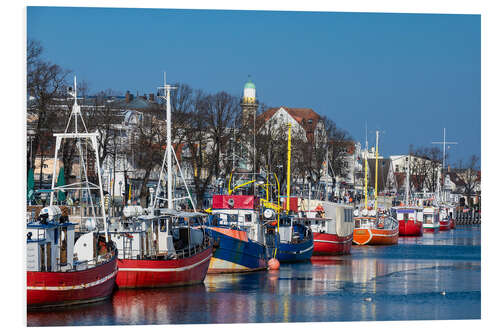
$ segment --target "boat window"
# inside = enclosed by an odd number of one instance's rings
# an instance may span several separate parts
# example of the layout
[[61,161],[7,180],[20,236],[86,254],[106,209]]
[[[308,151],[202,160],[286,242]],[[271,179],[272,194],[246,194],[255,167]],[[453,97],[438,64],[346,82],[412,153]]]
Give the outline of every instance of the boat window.
[[347,222],[352,222],[353,220],[353,213],[352,209],[346,209],[344,210],[345,220]]
[[252,220],[252,215],[250,214],[245,214],[245,222],[251,222]]
[[49,273],[52,269],[51,268],[51,243],[47,243],[46,246],[46,261],[47,271],[49,271]]
[[67,227],[63,227],[62,229],[61,227],[61,235],[60,240],[61,238],[60,255],[60,264],[62,265],[66,265],[67,263]]
[[42,272],[46,271],[45,260],[45,244],[41,244],[39,245],[40,249],[40,271]]

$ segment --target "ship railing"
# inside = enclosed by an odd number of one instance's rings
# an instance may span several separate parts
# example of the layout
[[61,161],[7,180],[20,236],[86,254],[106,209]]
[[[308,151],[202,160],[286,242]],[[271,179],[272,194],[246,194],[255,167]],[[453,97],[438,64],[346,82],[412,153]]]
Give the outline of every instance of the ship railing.
[[175,251],[175,256],[178,258],[185,258],[199,253],[204,251],[211,245],[211,241],[210,238],[206,237],[205,238],[202,243],[186,248],[180,249]]

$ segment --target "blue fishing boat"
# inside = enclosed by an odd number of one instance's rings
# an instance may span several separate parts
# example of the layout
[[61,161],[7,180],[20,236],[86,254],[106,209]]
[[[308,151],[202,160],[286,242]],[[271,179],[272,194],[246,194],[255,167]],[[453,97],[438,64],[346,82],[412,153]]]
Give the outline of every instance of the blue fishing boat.
[[214,241],[214,252],[210,262],[208,273],[236,273],[253,271],[267,269],[267,261],[268,257],[265,238],[265,226],[260,222],[259,215],[259,199],[250,195],[213,195],[211,223],[208,228],[208,232]]
[[276,258],[281,262],[289,263],[294,262],[306,261],[310,259],[312,255],[314,247],[313,234],[309,226],[305,225],[305,223],[296,219],[291,215],[284,215],[280,217],[278,230],[279,240],[277,248],[277,254]]

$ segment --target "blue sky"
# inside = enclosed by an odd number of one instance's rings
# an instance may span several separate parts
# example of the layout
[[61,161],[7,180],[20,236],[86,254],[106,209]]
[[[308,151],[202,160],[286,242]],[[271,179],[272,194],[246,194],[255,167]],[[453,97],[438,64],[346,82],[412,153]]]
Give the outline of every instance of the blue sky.
[[108,88],[142,94],[153,92],[162,81],[162,72],[167,71],[168,81],[185,83],[208,92],[226,91],[239,97],[249,73],[256,85],[258,98],[269,106],[310,107],[320,114],[328,116],[360,142],[364,142],[366,120],[368,124],[370,144],[374,144],[374,129],[383,130],[380,149],[383,156],[406,153],[410,143],[415,147],[431,146],[431,141],[441,141],[444,126],[448,137],[460,143],[449,150],[452,164],[460,159],[466,160],[472,154],[480,155],[481,77],[481,20],[480,15],[295,12],[81,8],[29,7],[27,13],[27,37],[40,40],[45,49],[45,58],[77,73],[79,80],[87,81],[92,92]]

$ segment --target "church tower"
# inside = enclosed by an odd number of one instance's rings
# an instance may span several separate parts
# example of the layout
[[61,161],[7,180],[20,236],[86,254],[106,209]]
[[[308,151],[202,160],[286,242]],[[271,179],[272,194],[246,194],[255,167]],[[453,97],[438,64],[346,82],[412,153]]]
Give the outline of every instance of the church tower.
[[250,77],[244,86],[243,95],[240,105],[242,109],[243,120],[246,121],[251,119],[253,122],[253,117],[256,113],[258,108],[258,102],[256,98],[256,92],[255,83],[251,82]]

